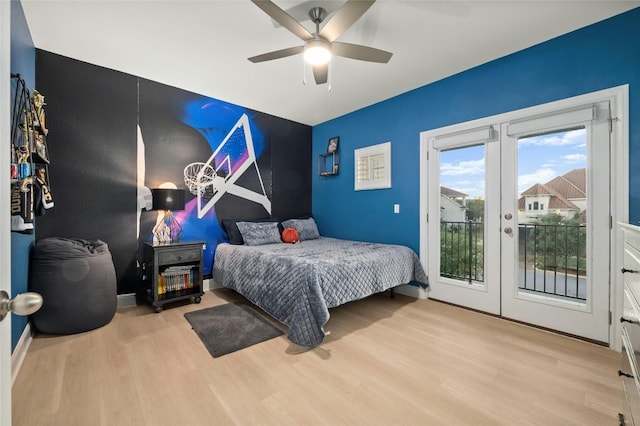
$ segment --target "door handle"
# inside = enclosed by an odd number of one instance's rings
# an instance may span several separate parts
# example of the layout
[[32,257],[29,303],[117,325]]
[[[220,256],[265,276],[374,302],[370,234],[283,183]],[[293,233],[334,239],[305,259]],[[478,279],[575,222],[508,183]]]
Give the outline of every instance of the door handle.
[[507,220],[511,220],[512,218],[512,214],[510,213],[506,213],[504,216],[505,219]]
[[513,231],[511,227],[505,227],[504,230],[505,233],[511,235]]
[[9,294],[5,291],[0,291],[0,322],[10,312],[20,315],[29,315],[34,313],[39,310],[43,303],[43,299],[40,294],[33,292],[28,292],[20,294],[13,299],[9,299]]

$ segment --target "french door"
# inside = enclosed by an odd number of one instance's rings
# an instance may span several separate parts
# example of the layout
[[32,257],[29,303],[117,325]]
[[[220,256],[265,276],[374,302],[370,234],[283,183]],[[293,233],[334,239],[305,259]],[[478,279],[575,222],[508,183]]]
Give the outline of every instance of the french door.
[[432,291],[430,297],[551,329],[603,342],[609,342],[611,222],[611,102],[607,100],[585,102],[581,100],[574,104],[551,105],[428,132],[422,133],[423,163],[423,205],[427,221],[421,244],[421,254],[425,256]]
[[500,146],[496,126],[490,125],[459,133],[439,135],[428,139],[428,255],[428,272],[431,290],[430,297],[494,314],[500,314],[500,261],[499,250],[500,244],[499,221],[486,219],[499,217],[500,211]]

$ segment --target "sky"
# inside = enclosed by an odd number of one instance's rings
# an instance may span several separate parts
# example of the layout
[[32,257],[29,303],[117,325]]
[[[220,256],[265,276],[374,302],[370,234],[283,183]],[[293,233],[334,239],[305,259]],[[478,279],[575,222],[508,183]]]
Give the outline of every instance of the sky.
[[[587,152],[586,141],[586,131],[582,129],[519,139],[518,144],[518,197],[525,190],[537,183],[544,183],[573,169],[586,167]],[[485,158],[485,148],[484,145],[462,148],[440,152],[440,172],[441,185],[467,194],[469,198],[484,198]]]

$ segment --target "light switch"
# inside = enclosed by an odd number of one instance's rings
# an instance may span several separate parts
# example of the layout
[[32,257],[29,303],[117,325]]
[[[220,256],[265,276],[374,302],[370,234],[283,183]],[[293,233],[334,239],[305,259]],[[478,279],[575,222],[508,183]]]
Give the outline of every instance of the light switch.
[[400,205],[398,204],[394,204],[394,212],[395,214],[399,214],[400,212]]

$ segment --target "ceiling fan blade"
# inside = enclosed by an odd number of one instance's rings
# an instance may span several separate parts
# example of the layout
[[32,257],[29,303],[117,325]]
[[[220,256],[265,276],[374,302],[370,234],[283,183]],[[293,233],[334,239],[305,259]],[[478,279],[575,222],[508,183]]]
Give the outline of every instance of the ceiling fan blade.
[[278,59],[303,53],[304,51],[304,46],[293,47],[274,51],[259,55],[248,58],[248,60],[254,63],[268,61]]
[[327,83],[328,77],[328,71],[329,63],[322,65],[314,65],[313,68],[314,79],[318,85]]
[[338,56],[370,62],[385,63],[389,61],[393,54],[389,52],[382,50],[365,46],[347,43],[337,42],[333,42],[331,45],[331,53]]
[[269,0],[251,0],[252,2],[278,23],[303,40],[308,40],[314,36],[303,26],[282,9]]
[[340,36],[345,31],[355,23],[373,4],[376,0],[347,0],[346,2],[325,25],[322,29],[319,34],[330,42],[332,42]]

